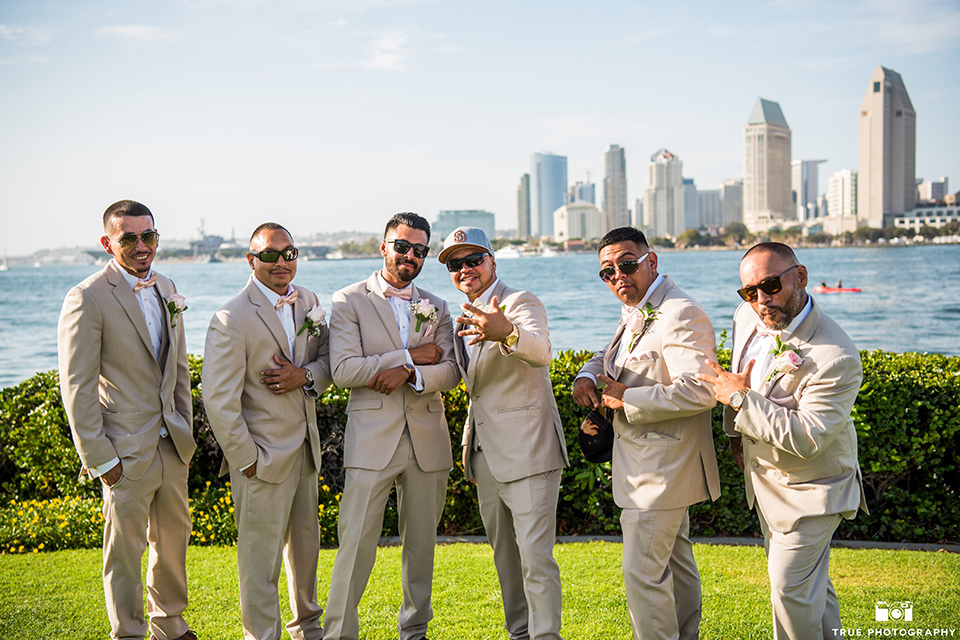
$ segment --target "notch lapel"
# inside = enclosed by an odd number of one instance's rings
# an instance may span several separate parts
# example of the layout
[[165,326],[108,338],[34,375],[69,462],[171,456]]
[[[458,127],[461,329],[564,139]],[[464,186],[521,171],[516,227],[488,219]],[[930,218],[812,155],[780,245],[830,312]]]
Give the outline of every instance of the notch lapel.
[[402,343],[397,322],[390,304],[386,299],[379,285],[377,277],[377,272],[374,272],[366,283],[368,300],[374,308],[386,330],[388,335],[393,343],[395,349],[400,350],[404,349]]
[[304,360],[304,356],[309,335],[309,331],[305,330],[297,335],[296,335],[304,326],[307,311],[306,304],[301,294],[300,288],[295,286],[295,290],[298,290],[298,297],[293,306],[293,313],[295,337],[294,342],[294,359],[293,364],[299,367]]
[[279,347],[281,353],[288,361],[293,362],[292,356],[289,352],[289,348],[286,335],[275,309],[254,283],[251,276],[247,289],[248,300],[257,310],[257,314],[275,339]]
[[113,287],[113,295],[136,330],[151,359],[156,363],[156,359],[143,312],[135,294],[113,262],[111,261],[108,268],[108,281]]

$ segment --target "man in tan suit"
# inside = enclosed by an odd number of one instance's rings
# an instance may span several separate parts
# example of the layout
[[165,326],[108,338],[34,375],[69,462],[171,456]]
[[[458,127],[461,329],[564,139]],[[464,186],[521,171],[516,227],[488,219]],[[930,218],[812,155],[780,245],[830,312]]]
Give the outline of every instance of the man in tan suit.
[[[103,583],[112,639],[143,639],[149,630],[155,638],[196,640],[182,616],[187,605],[186,550],[191,530],[187,491],[188,464],[196,447],[192,434],[192,404],[184,335],[174,282],[151,270],[159,239],[150,210],[140,203],[123,199],[104,211],[102,246],[113,258],[104,268],[69,291],[64,301],[58,325],[59,372],[63,402],[84,473],[101,478],[104,501]],[[151,549],[147,572],[149,626],[145,623],[140,562],[148,543]]]
[[338,522],[339,547],[334,566],[324,626],[326,640],[357,640],[359,632],[358,606],[373,567],[386,504],[392,486],[396,486],[400,537],[403,543],[401,566],[403,599],[398,618],[399,640],[424,639],[432,616],[431,593],[436,530],[441,517],[452,458],[451,445],[440,392],[454,388],[460,379],[453,353],[452,324],[445,301],[413,284],[429,251],[430,226],[426,220],[413,212],[397,213],[388,221],[380,248],[385,266],[367,279],[334,293],[330,324],[331,364],[333,378],[338,387],[351,389],[344,447],[345,485]]
[[[710,390],[697,379],[695,374],[711,372],[707,363],[716,362],[715,332],[704,310],[668,278],[657,273],[658,259],[638,229],[623,227],[609,231],[599,242],[600,276],[624,305],[623,318],[611,343],[586,364],[574,383],[573,398],[581,407],[614,409],[613,490],[616,503],[623,508],[621,519],[624,540],[623,569],[627,601],[634,637],[640,639],[698,638],[702,602],[700,583],[689,533],[688,506],[719,496],[720,490],[709,412],[716,403]],[[607,385],[600,394],[597,380]]]
[[829,543],[842,518],[853,519],[859,508],[866,510],[857,455],[857,433],[850,415],[863,378],[859,351],[847,335],[805,292],[809,274],[788,246],[778,243],[762,243],[750,249],[741,260],[740,275],[743,286],[738,292],[745,301],[735,313],[733,327],[732,374],[712,364],[717,376],[703,375],[701,379],[713,384],[716,400],[725,404],[724,425],[739,466],[744,469],[747,505],[757,507],[768,560],[775,637],[782,640],[833,638],[841,627],[838,599],[829,577]]
[[321,459],[315,400],[330,383],[327,328],[321,323],[307,322],[307,314],[319,306],[315,293],[291,283],[296,273],[298,251],[289,232],[277,223],[263,223],[253,233],[247,258],[253,273],[246,287],[215,314],[207,331],[202,379],[204,404],[213,432],[225,455],[221,476],[229,470],[232,493],[236,507],[241,618],[246,639],[273,640],[281,637],[281,614],[277,595],[281,556],[285,560],[292,620],[285,627],[295,640],[318,640],[323,637],[321,623],[322,610],[317,601],[317,570],[320,541],[318,514],[318,475]]
[[454,340],[457,362],[471,398],[462,441],[465,478],[476,481],[482,520],[493,550],[503,599],[506,629],[511,640],[561,640],[561,588],[559,568],[552,555],[556,529],[556,514],[562,468],[568,463],[564,436],[549,375],[552,352],[544,305],[531,293],[507,287],[497,276],[492,247],[482,229],[462,226],[449,234],[437,259],[449,269],[453,284],[468,297]]

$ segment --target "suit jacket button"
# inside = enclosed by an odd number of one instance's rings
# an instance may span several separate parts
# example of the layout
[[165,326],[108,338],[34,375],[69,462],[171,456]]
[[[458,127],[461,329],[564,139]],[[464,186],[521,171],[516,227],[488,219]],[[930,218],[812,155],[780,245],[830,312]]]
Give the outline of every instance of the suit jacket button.
[[759,464],[756,460],[752,460],[751,462],[751,466],[755,468],[759,468]]

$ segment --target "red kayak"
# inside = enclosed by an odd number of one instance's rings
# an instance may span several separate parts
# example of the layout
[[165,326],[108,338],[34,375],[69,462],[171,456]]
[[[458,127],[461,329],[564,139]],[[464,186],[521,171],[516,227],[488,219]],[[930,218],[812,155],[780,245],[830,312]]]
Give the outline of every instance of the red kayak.
[[861,292],[861,288],[833,287],[826,287],[818,285],[818,286],[813,287],[813,293],[854,293]]

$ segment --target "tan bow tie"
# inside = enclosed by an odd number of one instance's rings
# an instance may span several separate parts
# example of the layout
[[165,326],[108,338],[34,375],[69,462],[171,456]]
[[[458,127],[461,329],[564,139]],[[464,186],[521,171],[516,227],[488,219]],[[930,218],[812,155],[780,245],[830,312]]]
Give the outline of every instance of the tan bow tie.
[[398,289],[387,284],[387,288],[384,292],[384,297],[397,297],[406,300],[412,300],[412,284],[402,289]]
[[133,290],[136,293],[145,288],[154,287],[156,283],[158,275],[154,274],[146,279],[141,279],[137,281],[134,285]]
[[773,338],[781,336],[782,332],[779,330],[771,329],[762,322],[758,322],[756,331],[759,336],[764,337],[773,337]]
[[293,304],[297,300],[299,291],[295,290],[287,296],[281,296],[275,305],[275,309],[278,310],[285,304]]

